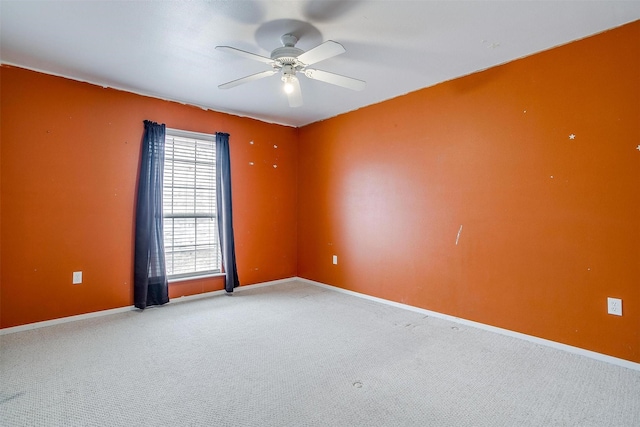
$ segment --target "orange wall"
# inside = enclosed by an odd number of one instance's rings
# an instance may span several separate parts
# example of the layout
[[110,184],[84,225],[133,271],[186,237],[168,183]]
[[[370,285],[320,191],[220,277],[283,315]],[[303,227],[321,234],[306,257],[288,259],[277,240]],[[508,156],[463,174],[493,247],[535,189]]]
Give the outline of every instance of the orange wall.
[[[299,129],[298,275],[324,283],[556,341],[640,363],[640,150],[640,21],[615,30]],[[606,314],[607,296],[623,298],[623,317]],[[332,265],[331,255],[338,255],[338,265]]]
[[[165,123],[168,127],[200,132],[226,132],[230,134],[236,248],[241,284],[247,284],[296,276],[296,211],[297,137],[296,129],[214,112],[11,67],[4,66],[0,68],[1,98],[1,244],[0,327],[6,327],[112,308],[132,305],[132,273],[134,205],[144,119]],[[222,279],[217,278],[170,284],[170,297],[223,289]],[[72,271],[83,270],[84,284],[71,285]]]

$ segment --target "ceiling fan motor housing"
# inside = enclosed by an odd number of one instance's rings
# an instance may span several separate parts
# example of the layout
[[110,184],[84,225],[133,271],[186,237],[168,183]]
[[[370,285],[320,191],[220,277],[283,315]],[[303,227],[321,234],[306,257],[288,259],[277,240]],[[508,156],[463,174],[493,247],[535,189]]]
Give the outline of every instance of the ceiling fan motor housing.
[[274,49],[271,54],[271,59],[272,59],[278,62],[282,65],[292,65],[296,64],[297,58],[300,55],[305,52],[303,50],[295,47],[296,42],[297,44],[298,38],[291,34],[286,34],[281,37],[281,41],[284,46]]

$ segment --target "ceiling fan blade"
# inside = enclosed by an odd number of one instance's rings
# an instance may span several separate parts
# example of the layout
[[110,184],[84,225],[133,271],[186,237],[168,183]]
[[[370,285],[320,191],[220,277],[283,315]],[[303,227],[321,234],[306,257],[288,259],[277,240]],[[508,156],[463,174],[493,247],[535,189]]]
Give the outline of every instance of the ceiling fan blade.
[[228,46],[216,46],[216,49],[229,53],[241,56],[246,58],[255,60],[269,64],[274,63],[275,62],[270,58],[255,54],[235,48]]
[[313,48],[308,51],[303,53],[297,57],[298,61],[299,61],[306,65],[310,65],[332,57],[346,52],[345,48],[341,44],[334,41],[329,40]]
[[298,78],[293,78],[290,82],[293,87],[293,91],[287,94],[288,98],[289,106],[294,108],[302,106],[303,104],[301,89]]
[[268,70],[254,74],[235,80],[222,84],[217,87],[220,89],[228,89],[246,83],[276,74],[279,71],[275,70]]
[[357,91],[360,91],[364,89],[366,85],[366,81],[359,80],[354,78],[348,77],[333,73],[315,69],[305,69],[304,73],[307,77],[312,79],[321,81]]

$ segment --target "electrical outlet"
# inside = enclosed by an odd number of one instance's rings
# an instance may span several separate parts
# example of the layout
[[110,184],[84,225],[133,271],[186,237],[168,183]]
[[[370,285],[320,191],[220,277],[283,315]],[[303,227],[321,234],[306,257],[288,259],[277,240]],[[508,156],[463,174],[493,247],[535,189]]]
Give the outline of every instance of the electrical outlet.
[[72,284],[81,284],[82,282],[82,271],[76,271],[78,272],[73,272],[73,275]]
[[609,298],[611,297],[607,298],[608,306],[608,314],[616,315],[618,316],[622,316],[622,300],[617,298]]
[[337,255],[333,255],[333,264],[336,265],[338,264],[338,260]]

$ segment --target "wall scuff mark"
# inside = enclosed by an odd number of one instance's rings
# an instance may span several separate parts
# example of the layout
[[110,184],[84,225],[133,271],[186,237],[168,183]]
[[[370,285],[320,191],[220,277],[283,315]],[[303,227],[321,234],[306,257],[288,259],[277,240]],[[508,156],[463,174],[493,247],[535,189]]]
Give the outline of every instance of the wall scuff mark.
[[463,226],[464,225],[461,225],[457,234],[456,241],[456,243],[454,244],[458,245],[459,239]]

